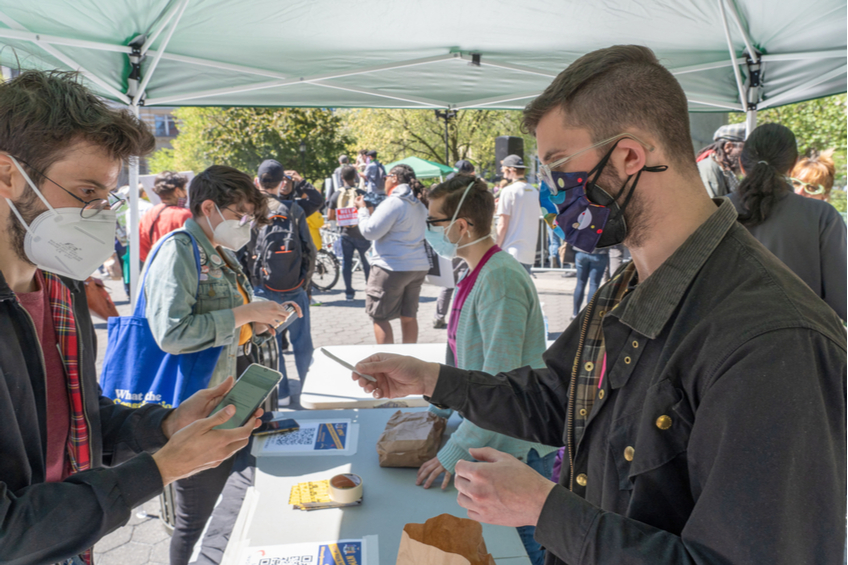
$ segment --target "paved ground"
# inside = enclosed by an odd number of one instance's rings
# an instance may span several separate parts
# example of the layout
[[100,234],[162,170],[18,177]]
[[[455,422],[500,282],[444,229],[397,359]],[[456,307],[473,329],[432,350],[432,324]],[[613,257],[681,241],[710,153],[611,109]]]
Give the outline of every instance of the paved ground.
[[[159,517],[160,510],[158,497],[135,510],[128,524],[102,539],[95,547],[95,558],[98,565],[168,565],[168,548],[170,540]],[[322,302],[322,306],[311,308],[312,334],[315,347],[334,345],[375,344],[372,324],[364,312],[364,292],[358,290],[356,300],[349,302],[344,301],[343,283],[341,279],[334,289],[325,293],[315,294],[313,298]],[[562,277],[559,272],[536,273],[534,280],[548,321],[549,336],[551,340],[564,329],[570,320],[575,279]],[[439,288],[425,285],[422,291],[419,313],[419,343],[445,343],[447,330],[433,328],[432,324]],[[291,409],[300,410],[298,400],[300,386],[292,354],[288,351],[285,355],[293,399]],[[113,299],[122,315],[129,313],[129,305],[120,283],[106,281],[112,292]],[[106,344],[106,322],[95,324],[98,335],[99,346],[98,369],[101,363]],[[364,290],[364,281],[361,273],[354,273],[354,288]],[[400,333],[399,323],[395,322],[393,328],[398,342]]]

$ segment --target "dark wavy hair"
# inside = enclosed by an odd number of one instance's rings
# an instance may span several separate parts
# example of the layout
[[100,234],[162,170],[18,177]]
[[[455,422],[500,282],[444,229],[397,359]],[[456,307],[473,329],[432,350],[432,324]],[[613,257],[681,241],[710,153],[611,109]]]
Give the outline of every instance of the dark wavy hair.
[[250,203],[254,208],[253,214],[257,225],[268,225],[271,221],[267,218],[268,212],[267,197],[255,187],[250,176],[232,167],[217,165],[213,165],[192,179],[189,189],[190,205],[191,211],[195,219],[201,218],[203,214],[201,207],[205,200],[212,200],[221,209],[235,204]]
[[408,184],[417,198],[421,199],[425,188],[422,183],[418,180],[414,171],[408,164],[398,164],[390,170],[390,174],[396,175],[398,183],[403,184]]
[[715,156],[715,160],[722,165],[724,169],[738,173],[738,161],[736,162],[725,152],[724,147],[726,143],[739,143],[726,139],[722,138],[706,146],[697,153],[697,158],[698,158],[705,153],[712,152]]
[[78,141],[88,142],[106,152],[111,158],[124,161],[131,156],[144,156],[155,148],[155,140],[147,125],[125,109],[113,109],[82,84],[78,73],[73,72],[29,70],[6,82],[0,82],[0,149],[19,158],[30,177],[38,186],[43,180],[43,175]]
[[736,190],[745,213],[739,214],[739,222],[748,227],[757,226],[767,220],[776,201],[786,192],[792,190],[785,175],[794,167],[798,156],[797,143],[794,133],[788,128],[780,124],[770,123],[757,127],[747,139],[740,156],[740,163],[746,175]]
[[167,196],[171,194],[177,189],[185,189],[188,180],[185,176],[173,171],[163,171],[156,176],[154,181],[153,192],[160,196]]

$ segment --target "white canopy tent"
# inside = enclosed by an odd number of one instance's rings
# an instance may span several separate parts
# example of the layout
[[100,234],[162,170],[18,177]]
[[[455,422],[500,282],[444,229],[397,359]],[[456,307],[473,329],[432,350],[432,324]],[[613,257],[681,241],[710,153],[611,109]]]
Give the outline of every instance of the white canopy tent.
[[[368,107],[462,109],[520,109],[545,88],[560,71],[585,52],[618,43],[649,45],[683,85],[692,112],[746,112],[749,132],[755,125],[757,110],[846,91],[846,41],[848,9],[844,0],[736,0],[619,0],[607,2],[535,0],[517,4],[487,0],[404,2],[368,0],[352,4],[329,0],[239,0],[151,0],[147,2],[123,2],[112,0],[0,0],[0,65],[25,68],[79,70],[103,97],[127,104],[136,114],[140,105]],[[138,275],[138,239],[131,242],[131,292],[134,297]],[[137,191],[131,191],[130,230],[138,231]],[[130,187],[138,181],[138,159],[130,161]]]

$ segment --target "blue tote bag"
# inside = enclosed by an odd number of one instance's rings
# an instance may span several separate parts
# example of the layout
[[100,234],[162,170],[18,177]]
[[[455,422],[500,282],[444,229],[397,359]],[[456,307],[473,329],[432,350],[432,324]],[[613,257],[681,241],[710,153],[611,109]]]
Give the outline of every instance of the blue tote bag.
[[[156,343],[145,314],[146,300],[144,290],[147,273],[145,273],[135,310],[131,316],[108,318],[108,343],[101,378],[101,386],[104,395],[116,403],[135,408],[147,404],[157,404],[167,408],[175,407],[194,393],[207,387],[222,350],[221,346],[197,352],[176,355],[164,352]],[[162,237],[148,258],[148,263],[152,260],[165,240],[177,233],[185,233],[191,237],[197,269],[200,274],[200,258],[198,244],[194,237],[186,231],[179,230]]]

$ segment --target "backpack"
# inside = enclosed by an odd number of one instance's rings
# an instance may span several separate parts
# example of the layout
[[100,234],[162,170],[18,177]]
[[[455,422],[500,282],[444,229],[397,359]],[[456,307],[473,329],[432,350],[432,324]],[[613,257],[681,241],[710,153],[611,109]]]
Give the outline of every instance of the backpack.
[[337,208],[346,208],[351,207],[355,205],[355,200],[358,195],[356,187],[351,187],[351,188],[344,190],[338,199]]
[[269,215],[273,224],[262,227],[254,233],[249,249],[248,271],[253,286],[277,292],[285,292],[295,290],[303,284],[304,280],[301,276],[303,255],[298,221],[295,215],[295,203],[291,202],[288,206],[281,206],[276,212]]
[[385,185],[386,171],[382,163],[376,163],[379,165],[378,172],[375,182],[375,190],[380,193],[385,193]]

